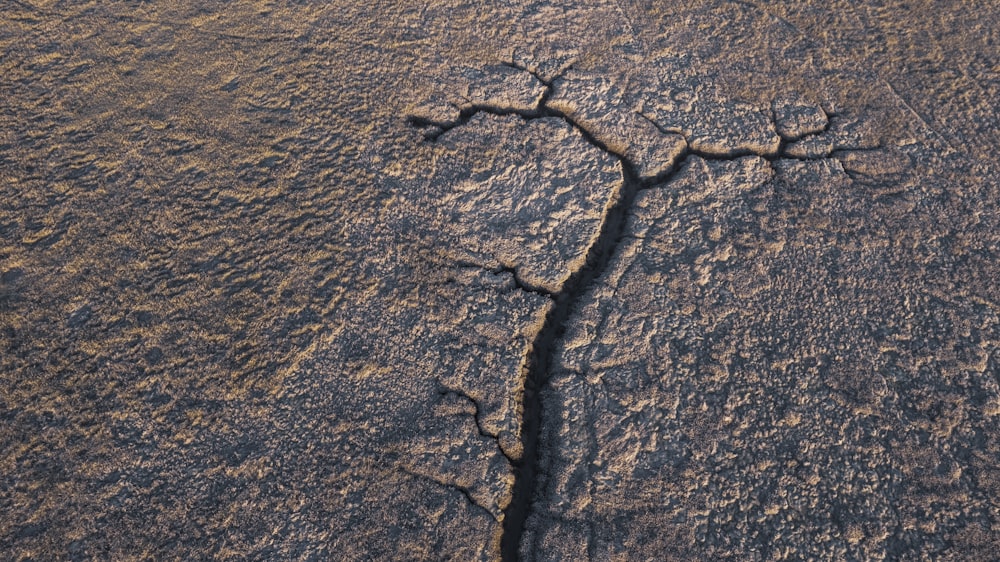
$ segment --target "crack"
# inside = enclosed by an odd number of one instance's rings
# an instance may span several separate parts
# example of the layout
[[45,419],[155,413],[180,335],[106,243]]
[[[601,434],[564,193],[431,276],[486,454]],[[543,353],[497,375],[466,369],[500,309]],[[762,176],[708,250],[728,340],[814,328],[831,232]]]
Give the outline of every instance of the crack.
[[539,102],[539,106],[544,106],[551,97],[554,92],[553,83],[574,67],[574,64],[570,64],[563,68],[554,78],[547,80],[537,72],[523,65],[512,62],[501,62],[500,65],[527,73],[536,79],[546,88]]
[[[717,161],[722,160],[734,160],[748,156],[758,156],[766,159],[777,157],[781,150],[774,154],[757,152],[750,149],[736,149],[724,151],[713,151],[695,148],[692,146],[691,133],[680,127],[663,126],[654,119],[641,112],[635,113],[650,123],[661,133],[665,135],[678,135],[685,141],[685,151],[676,159],[680,162],[685,161],[688,156],[697,156],[707,160]],[[665,179],[656,183],[660,183],[673,174],[677,164],[661,174]]]
[[[407,122],[411,125],[425,130],[424,135],[426,140],[433,142],[448,131],[466,124],[479,113],[484,113],[501,116],[517,115],[526,120],[536,119],[546,117],[556,117],[567,118],[563,113],[549,108],[547,104],[554,91],[553,83],[559,76],[551,80],[545,80],[542,76],[526,67],[510,62],[503,62],[499,65],[528,73],[544,86],[544,90],[534,109],[528,110],[508,108],[486,104],[473,104],[460,110],[458,118],[450,121],[435,121],[431,119],[412,115],[407,117]],[[564,73],[573,67],[571,65],[561,71]],[[583,130],[577,125],[570,122],[578,130]]]
[[447,386],[439,382],[440,386],[439,393],[442,396],[455,396],[466,400],[472,404],[474,408],[473,416],[477,431],[480,436],[490,439],[496,442],[498,448],[507,461],[512,465],[519,459],[514,455],[505,450],[500,441],[500,435],[489,431],[483,426],[481,418],[482,411],[482,407],[479,401],[467,393],[461,390]]
[[[787,152],[787,144],[829,131],[833,115],[828,113],[824,130],[781,139],[778,150],[772,153],[741,149],[723,152],[715,152],[692,148],[689,135],[680,130],[662,126],[641,112],[637,114],[650,121],[662,134],[680,134],[687,146],[664,171],[652,177],[640,177],[635,164],[622,152],[616,151],[568,114],[548,105],[557,77],[547,81],[528,68],[509,62],[504,65],[529,73],[546,87],[534,108],[527,110],[483,104],[474,104],[461,110],[457,119],[449,121],[437,121],[412,115],[406,119],[411,126],[424,129],[425,140],[433,143],[450,130],[464,125],[480,113],[503,116],[516,115],[527,121],[544,118],[561,119],[578,132],[591,145],[617,159],[621,165],[622,181],[618,190],[612,193],[593,243],[587,250],[583,265],[569,275],[557,292],[552,292],[534,287],[520,279],[515,268],[504,266],[491,271],[495,273],[510,272],[519,288],[551,298],[554,302],[526,352],[526,362],[522,365],[521,430],[522,456],[515,458],[500,449],[510,462],[514,473],[511,502],[503,511],[501,535],[499,539],[501,560],[509,562],[519,560],[519,549],[525,526],[533,509],[532,496],[535,490],[539,458],[538,443],[543,408],[541,392],[548,383],[554,369],[560,341],[566,331],[568,320],[595,280],[607,270],[621,241],[629,237],[626,232],[628,214],[640,192],[669,182],[691,157],[699,157],[708,161],[730,161],[749,156],[760,157],[772,163],[780,159],[817,160],[837,157],[834,153],[811,158],[791,156]],[[454,393],[471,401],[476,407],[476,422],[481,435],[498,438],[483,430],[479,420],[480,406],[472,397],[460,391],[445,389],[443,393]]]
[[[800,141],[812,137],[819,136],[830,131],[834,119],[840,116],[840,113],[829,112],[821,107],[818,108],[823,114],[826,120],[822,128],[818,131],[813,131],[807,132],[797,135],[784,135],[778,132],[781,142],[779,149],[779,154],[783,153],[788,144]],[[777,123],[778,119],[776,112],[772,109],[772,122]]]
[[555,294],[546,288],[535,285],[521,278],[516,268],[511,266],[503,265],[499,268],[489,269],[489,272],[495,275],[507,273],[512,274],[514,285],[523,291],[548,298],[552,298]]
[[548,116],[538,109],[527,110],[507,108],[485,104],[474,104],[461,110],[457,119],[450,121],[435,121],[426,117],[412,116],[407,117],[408,124],[418,128],[425,129],[424,136],[426,140],[433,142],[449,131],[467,124],[472,118],[481,113],[485,113],[500,116],[517,115],[526,120],[535,119]]
[[788,153],[788,145],[807,139],[820,136],[830,131],[834,120],[839,115],[822,110],[827,117],[827,121],[821,130],[791,136],[779,134],[779,146],[775,152],[761,152],[750,149],[737,149],[726,151],[711,151],[692,147],[689,133],[678,127],[665,127],[649,116],[641,112],[635,113],[650,123],[661,133],[678,135],[682,137],[686,144],[685,151],[677,158],[678,162],[673,166],[654,180],[653,184],[665,183],[678,167],[690,156],[696,156],[708,161],[731,161],[750,156],[757,157],[772,163],[781,160],[814,161],[830,159],[839,159],[839,155],[845,152],[853,152],[879,150],[882,146],[853,148],[848,146],[835,145],[832,150],[827,153],[815,156],[799,156]]
[[468,488],[454,483],[443,481],[426,474],[412,470],[404,465],[399,465],[399,469],[404,473],[421,480],[427,481],[440,486],[458,491],[467,501],[471,505],[483,511],[493,520],[499,523],[500,519],[492,510],[476,501],[471,492]]
[[523,279],[515,266],[505,264],[501,264],[497,267],[488,267],[483,264],[472,261],[466,261],[464,260],[454,264],[458,267],[466,267],[482,269],[493,275],[497,275],[510,274],[515,287],[521,291],[552,299],[554,293],[550,290],[532,283]]

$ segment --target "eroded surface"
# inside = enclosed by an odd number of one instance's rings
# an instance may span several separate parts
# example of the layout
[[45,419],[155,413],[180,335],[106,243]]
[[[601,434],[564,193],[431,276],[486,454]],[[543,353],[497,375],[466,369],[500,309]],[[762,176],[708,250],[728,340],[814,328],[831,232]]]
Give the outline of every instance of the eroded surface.
[[998,14],[990,6],[708,1],[670,7],[632,2],[378,3],[64,3],[15,0],[0,15],[0,357],[0,547],[14,559],[222,558],[227,559],[975,559],[998,549],[998,392],[996,123]]

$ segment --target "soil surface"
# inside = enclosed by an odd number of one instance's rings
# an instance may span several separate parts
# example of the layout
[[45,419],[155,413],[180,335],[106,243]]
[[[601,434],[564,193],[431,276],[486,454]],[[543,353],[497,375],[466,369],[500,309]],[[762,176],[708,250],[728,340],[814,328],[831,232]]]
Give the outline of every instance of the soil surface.
[[1000,55],[1000,7],[990,2],[519,0],[488,2],[106,1],[0,0],[0,549],[9,560],[997,560],[1000,552]]

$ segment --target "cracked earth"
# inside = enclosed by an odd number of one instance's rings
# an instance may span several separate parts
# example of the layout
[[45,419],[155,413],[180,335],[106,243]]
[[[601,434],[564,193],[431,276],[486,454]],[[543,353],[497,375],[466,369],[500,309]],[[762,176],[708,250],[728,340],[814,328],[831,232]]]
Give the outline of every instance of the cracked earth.
[[[473,96],[465,104],[423,108],[426,113],[409,116],[409,123],[424,130],[425,138],[435,143],[456,127],[481,125],[485,116],[516,116],[527,122],[544,119],[560,121],[575,130],[588,144],[618,160],[621,176],[618,188],[613,190],[582,258],[574,261],[558,287],[546,282],[537,286],[526,282],[510,265],[492,273],[509,272],[520,289],[550,297],[553,302],[528,351],[520,400],[520,418],[513,431],[521,434],[521,444],[514,454],[500,447],[515,473],[511,502],[505,507],[500,545],[505,559],[516,560],[536,484],[539,422],[545,409],[541,395],[554,368],[555,343],[565,335],[565,326],[596,279],[604,274],[627,232],[626,221],[640,192],[651,188],[669,189],[672,178],[693,156],[702,162],[743,160],[742,167],[760,167],[762,159],[772,168],[783,159],[816,160],[852,153],[849,145],[838,144],[819,135],[831,132],[830,116],[823,108],[787,99],[773,103],[772,122],[747,107],[707,107],[706,112],[740,112],[723,118],[741,120],[757,125],[740,131],[752,139],[728,137],[717,131],[706,131],[696,119],[683,112],[671,114],[661,110],[675,106],[669,101],[653,104],[653,112],[660,108],[662,123],[633,107],[601,105],[598,111],[586,104],[591,100],[622,99],[607,91],[615,87],[600,74],[576,74],[567,80],[565,72],[550,81],[540,77],[536,71],[510,63],[477,73],[484,81],[470,85]],[[651,91],[632,98],[657,99],[657,92]],[[534,80],[512,74],[511,69],[530,75]],[[464,394],[476,404],[477,425],[480,405]],[[687,122],[697,133],[679,124]],[[830,136],[837,138],[840,127]]]
[[695,2],[686,8],[636,2],[377,3],[74,3],[14,0],[0,13],[0,179],[0,548],[14,560],[168,559],[753,560],[993,560],[1000,548],[1000,187],[997,168],[1000,12],[954,3]]

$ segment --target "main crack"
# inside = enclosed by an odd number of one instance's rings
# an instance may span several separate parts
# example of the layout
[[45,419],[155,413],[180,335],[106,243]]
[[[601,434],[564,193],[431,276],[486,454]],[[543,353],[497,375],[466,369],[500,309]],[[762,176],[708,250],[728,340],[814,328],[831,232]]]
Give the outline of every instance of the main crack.
[[[670,182],[691,156],[710,161],[729,161],[748,156],[760,157],[772,163],[780,159],[813,160],[837,157],[834,153],[816,158],[800,158],[786,154],[786,147],[793,142],[824,133],[829,129],[829,121],[822,131],[793,138],[782,137],[777,152],[760,153],[749,150],[714,152],[693,148],[689,139],[680,131],[662,126],[646,115],[638,114],[648,120],[663,134],[676,134],[685,140],[685,147],[662,172],[650,177],[640,177],[636,164],[623,153],[613,149],[571,115],[548,105],[558,77],[548,80],[528,68],[509,63],[504,65],[529,73],[545,87],[535,107],[529,110],[484,104],[473,104],[461,110],[456,120],[443,122],[417,116],[408,117],[408,122],[415,127],[423,129],[426,140],[433,143],[450,130],[464,125],[480,113],[502,116],[516,115],[527,121],[545,118],[561,119],[581,134],[588,143],[618,160],[621,166],[622,180],[619,189],[612,194],[593,244],[588,248],[583,265],[569,275],[557,292],[542,292],[533,287],[522,287],[527,290],[550,297],[554,302],[526,353],[527,359],[522,368],[521,430],[522,452],[521,458],[513,458],[505,452],[501,451],[511,464],[514,474],[511,501],[503,511],[501,534],[499,538],[501,561],[508,562],[519,560],[521,538],[532,509],[532,495],[536,487],[539,457],[538,442],[544,405],[540,395],[551,378],[560,339],[565,335],[567,322],[594,281],[607,270],[618,247],[624,238],[628,215],[641,191]],[[515,269],[505,267],[518,281],[520,277]]]

